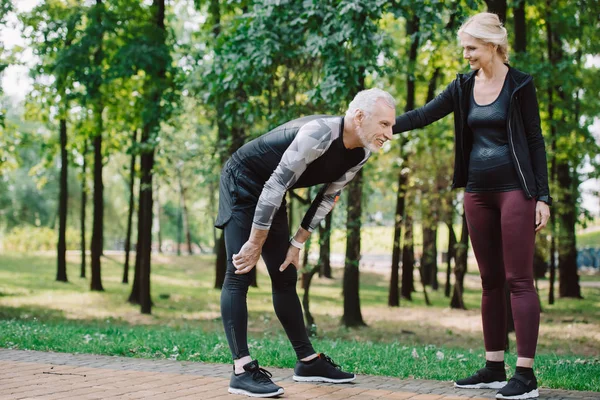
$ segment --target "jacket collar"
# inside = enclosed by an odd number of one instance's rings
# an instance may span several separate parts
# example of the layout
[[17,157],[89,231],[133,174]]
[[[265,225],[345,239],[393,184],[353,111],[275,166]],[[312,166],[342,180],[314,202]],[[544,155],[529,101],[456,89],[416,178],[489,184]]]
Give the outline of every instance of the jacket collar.
[[[512,82],[515,93],[519,89],[524,86],[532,80],[532,76],[528,74],[510,66],[509,64],[505,64],[509,69],[508,73],[509,77]],[[467,73],[462,74],[458,74],[460,85],[463,88],[472,81],[479,70],[474,70]]]

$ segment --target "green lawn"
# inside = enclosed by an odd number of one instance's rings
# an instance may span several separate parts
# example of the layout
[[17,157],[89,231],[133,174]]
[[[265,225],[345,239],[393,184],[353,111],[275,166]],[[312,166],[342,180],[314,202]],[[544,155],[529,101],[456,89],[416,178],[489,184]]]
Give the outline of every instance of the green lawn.
[[[125,302],[131,287],[120,283],[122,263],[115,255],[103,259],[103,281],[105,292],[89,292],[89,279],[78,278],[79,258],[69,255],[68,273],[70,284],[55,282],[55,260],[52,256],[3,254],[0,259],[0,347],[215,362],[230,362],[230,356],[222,330],[219,309],[219,291],[213,288],[213,257],[179,257],[155,256],[153,265],[152,288],[154,306],[152,315],[141,315],[138,307]],[[465,298],[469,311],[451,310],[442,291],[428,291],[433,307],[425,306],[419,283],[412,302],[402,300],[400,308],[387,308],[388,279],[385,275],[361,272],[361,304],[363,316],[368,326],[357,329],[346,329],[338,324],[342,313],[341,294],[341,270],[335,269],[333,280],[316,278],[311,289],[311,310],[318,326],[317,350],[326,352],[346,368],[360,373],[448,380],[459,378],[480,367],[483,362],[482,340],[478,307],[480,294],[476,274],[468,277]],[[546,387],[600,391],[600,289],[583,287],[584,300],[560,299],[552,306],[547,305],[546,282],[540,282],[543,313],[536,369],[540,384]],[[251,288],[248,298],[250,347],[253,355],[265,365],[291,367],[294,362],[294,355],[272,310],[268,278],[259,266],[259,288]],[[511,352],[507,358],[510,369],[514,368],[514,356]],[[510,342],[514,349],[514,335]]]
[[592,232],[581,233],[577,235],[577,248],[589,247],[600,248],[600,230]]

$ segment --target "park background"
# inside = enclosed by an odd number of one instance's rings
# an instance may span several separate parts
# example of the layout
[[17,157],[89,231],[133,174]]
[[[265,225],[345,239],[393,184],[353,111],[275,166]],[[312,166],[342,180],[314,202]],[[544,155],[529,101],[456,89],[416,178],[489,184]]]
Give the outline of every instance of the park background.
[[[224,270],[224,250],[220,232],[214,229],[220,167],[241,144],[290,119],[309,114],[341,115],[356,91],[374,86],[390,91],[398,101],[397,113],[420,107],[442,90],[460,72],[468,71],[455,35],[458,27],[469,16],[486,9],[498,13],[509,31],[511,65],[534,75],[547,150],[551,192],[555,200],[549,226],[539,234],[536,247],[536,283],[543,312],[536,370],[541,386],[600,391],[600,155],[600,73],[600,2],[579,0],[397,1],[94,0],[0,0],[0,319],[0,347],[229,363],[230,357],[220,322],[219,299]],[[484,361],[479,311],[480,283],[463,222],[462,192],[449,190],[452,177],[453,121],[448,117],[424,129],[399,135],[370,161],[345,192],[330,216],[313,236],[300,273],[299,291],[317,347],[355,372],[404,377],[456,379],[479,368]],[[294,356],[271,307],[269,278],[261,264],[256,284],[249,292],[250,349],[263,365],[293,367]],[[317,189],[303,189],[288,195],[291,226],[294,230]],[[514,333],[506,332],[509,367],[514,368]]]

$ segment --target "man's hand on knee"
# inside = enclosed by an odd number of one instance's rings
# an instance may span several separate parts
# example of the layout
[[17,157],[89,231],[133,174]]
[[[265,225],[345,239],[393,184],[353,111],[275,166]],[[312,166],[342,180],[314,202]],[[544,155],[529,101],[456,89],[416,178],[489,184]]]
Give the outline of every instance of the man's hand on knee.
[[238,253],[233,255],[232,260],[233,264],[236,269],[235,274],[245,274],[249,272],[254,268],[260,257],[262,247],[255,243],[248,240],[242,247]]
[[300,264],[299,263],[299,257],[300,249],[291,245],[290,245],[287,252],[286,258],[282,264],[279,269],[282,273],[290,264],[292,264],[298,269]]

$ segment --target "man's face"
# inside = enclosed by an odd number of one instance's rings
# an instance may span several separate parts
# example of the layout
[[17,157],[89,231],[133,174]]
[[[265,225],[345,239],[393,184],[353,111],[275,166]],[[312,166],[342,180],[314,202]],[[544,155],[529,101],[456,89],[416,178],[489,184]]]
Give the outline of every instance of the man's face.
[[384,101],[379,99],[372,113],[368,115],[361,110],[356,113],[355,120],[357,128],[357,133],[361,141],[363,146],[372,152],[378,152],[382,147],[385,142],[392,139],[392,128],[395,123],[395,110]]

